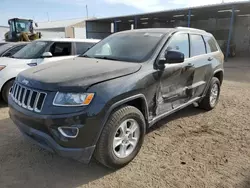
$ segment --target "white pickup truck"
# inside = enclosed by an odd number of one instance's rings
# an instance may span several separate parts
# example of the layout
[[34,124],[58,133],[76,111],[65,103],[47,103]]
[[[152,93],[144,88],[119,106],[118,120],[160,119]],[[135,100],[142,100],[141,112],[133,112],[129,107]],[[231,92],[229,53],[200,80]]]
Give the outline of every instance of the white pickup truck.
[[15,77],[21,72],[31,67],[36,66],[42,63],[48,63],[57,61],[67,59],[73,58],[85,52],[94,45],[100,41],[96,39],[79,39],[63,38],[58,39],[46,39],[48,40],[43,39],[34,41],[26,46],[11,57],[4,57],[0,58],[0,90],[2,97],[5,102],[8,102],[8,97],[9,91],[13,84]]

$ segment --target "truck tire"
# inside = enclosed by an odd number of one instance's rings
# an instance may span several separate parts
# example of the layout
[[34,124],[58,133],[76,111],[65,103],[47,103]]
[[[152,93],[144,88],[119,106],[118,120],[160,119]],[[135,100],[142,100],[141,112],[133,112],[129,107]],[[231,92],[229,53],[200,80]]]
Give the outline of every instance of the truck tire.
[[2,97],[5,103],[6,102],[8,105],[8,98],[10,90],[14,83],[14,80],[11,80],[6,83],[5,84],[2,90]]
[[142,145],[144,138],[146,130],[146,126],[145,119],[141,111],[136,108],[132,106],[123,106],[113,111],[104,127],[96,147],[94,155],[95,159],[105,166],[112,169],[117,169],[122,167],[126,165],[133,160],[139,151]]
[[207,91],[206,95],[199,104],[199,107],[203,109],[208,110],[208,111],[213,109],[217,104],[219,99],[220,91],[220,84],[221,86],[219,79],[215,77],[213,77],[210,83],[208,91]]

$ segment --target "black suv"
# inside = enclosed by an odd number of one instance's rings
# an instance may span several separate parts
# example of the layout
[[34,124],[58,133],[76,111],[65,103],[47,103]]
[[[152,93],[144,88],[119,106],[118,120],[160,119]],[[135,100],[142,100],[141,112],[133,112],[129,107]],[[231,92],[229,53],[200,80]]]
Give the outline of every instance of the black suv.
[[141,148],[146,130],[159,120],[191,104],[195,103],[207,110],[213,109],[217,104],[223,77],[223,66],[224,56],[213,36],[205,31],[186,28],[175,28],[173,29],[146,29],[126,31],[114,34],[106,38],[89,50],[83,55],[74,59],[55,62],[38,66],[20,73],[16,80],[9,97],[10,117],[24,134],[27,138],[49,151],[84,162],[89,162],[93,155],[101,163],[110,168],[119,168],[129,163],[137,154]]

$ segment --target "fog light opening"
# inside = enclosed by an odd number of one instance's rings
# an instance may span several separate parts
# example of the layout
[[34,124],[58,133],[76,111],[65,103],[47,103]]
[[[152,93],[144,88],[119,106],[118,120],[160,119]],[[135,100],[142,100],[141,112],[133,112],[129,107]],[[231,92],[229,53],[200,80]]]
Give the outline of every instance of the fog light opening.
[[64,137],[69,138],[76,138],[78,136],[79,130],[77,127],[58,127],[58,130]]

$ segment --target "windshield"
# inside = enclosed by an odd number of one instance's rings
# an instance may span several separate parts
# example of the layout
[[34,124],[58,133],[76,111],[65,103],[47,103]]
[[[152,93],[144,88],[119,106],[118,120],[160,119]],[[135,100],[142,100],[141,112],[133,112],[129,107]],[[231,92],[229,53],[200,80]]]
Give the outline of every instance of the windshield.
[[143,32],[133,32],[129,33],[121,33],[112,35],[103,40],[97,44],[89,50],[83,55],[81,56],[85,57],[105,59],[109,59],[113,60],[133,62],[142,62],[147,60],[151,57],[154,52],[157,45],[162,38],[164,34],[162,33],[154,32],[156,33],[149,32],[151,33]]
[[1,45],[0,48],[0,56],[7,50],[13,46],[12,44],[3,44],[5,45]]
[[42,54],[44,53],[45,49],[51,42],[45,41],[34,41],[23,48],[15,54],[13,56],[14,58],[23,59],[32,59],[41,58]]
[[32,26],[32,22],[28,20],[17,20],[14,22],[15,21],[11,21],[11,26],[12,28],[15,23],[16,32],[30,32],[30,30]]

